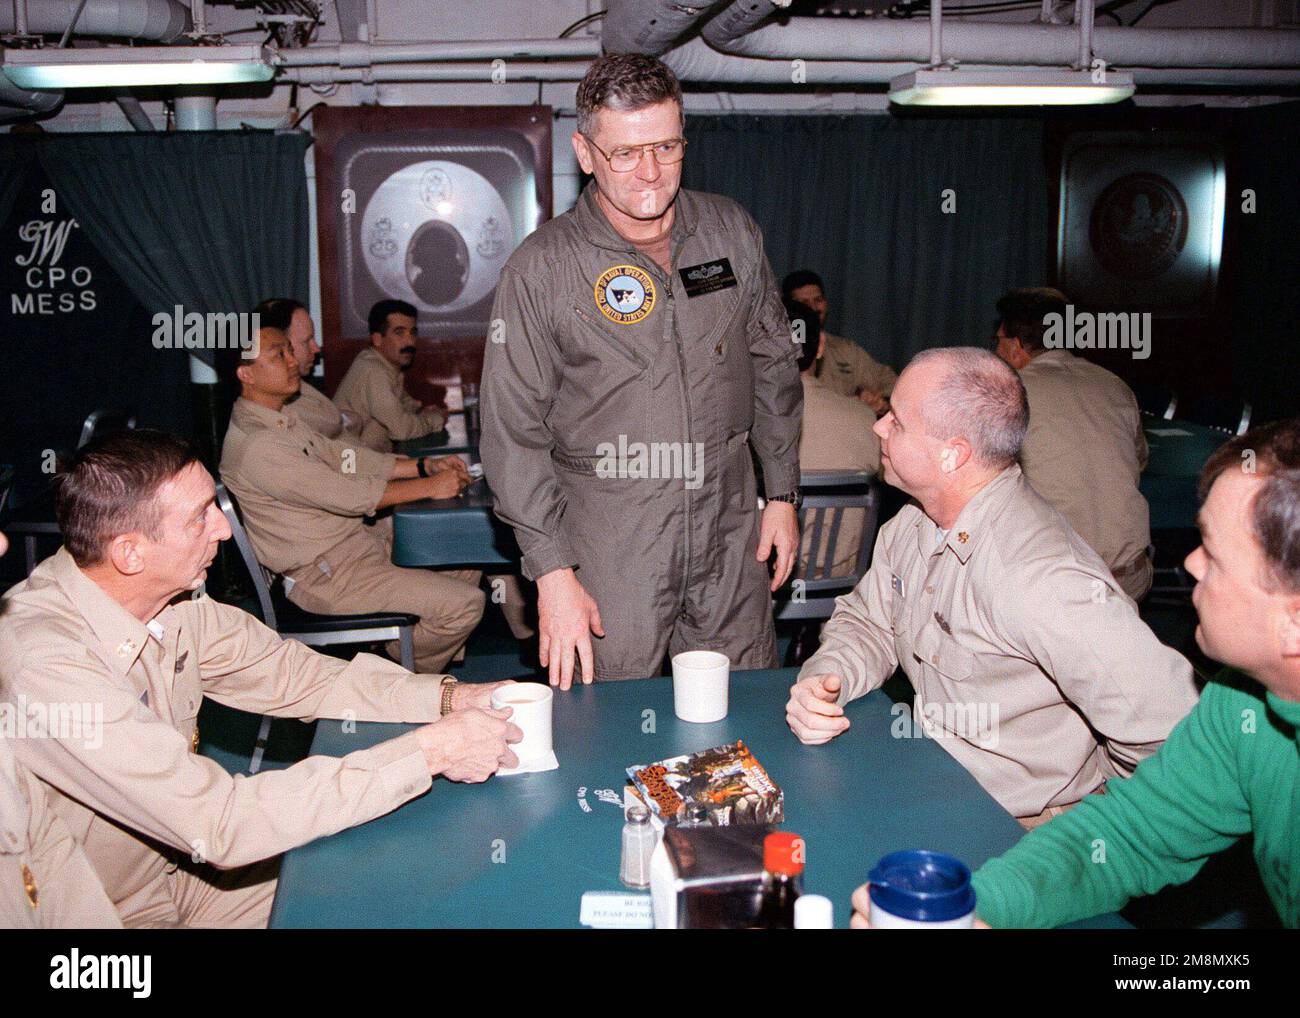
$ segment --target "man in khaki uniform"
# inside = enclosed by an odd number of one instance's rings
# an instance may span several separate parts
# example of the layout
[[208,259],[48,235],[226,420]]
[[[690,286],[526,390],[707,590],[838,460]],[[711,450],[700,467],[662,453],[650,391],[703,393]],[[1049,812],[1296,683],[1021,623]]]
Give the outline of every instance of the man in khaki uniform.
[[220,466],[221,477],[239,500],[243,519],[261,565],[285,577],[288,598],[308,611],[327,614],[404,610],[421,616],[414,634],[416,664],[420,671],[442,671],[480,621],[485,603],[477,570],[436,571],[398,567],[391,563],[392,527],[364,525],[363,519],[388,506],[426,498],[449,498],[458,495],[468,481],[468,470],[458,457],[419,461],[331,440],[304,426],[284,404],[302,383],[296,361],[284,333],[263,327],[256,359],[224,358],[222,367],[242,384],[242,394],[233,407]]
[[[799,452],[800,472],[835,470],[878,472],[881,463],[880,442],[873,430],[876,420],[874,413],[862,402],[834,391],[816,377],[816,369],[824,344],[816,312],[801,303],[787,301],[786,308],[792,324],[806,340],[800,348],[799,365],[804,395],[803,424]],[[840,530],[829,576],[844,576],[852,573],[860,551],[864,509],[841,510]],[[806,573],[819,509],[806,509],[801,540],[801,570]],[[829,540],[830,519],[822,523],[822,558]],[[810,341],[813,335],[820,336],[817,342]]]
[[1030,422],[1019,459],[1026,478],[1036,491],[1062,514],[1089,546],[1101,557],[1126,593],[1138,601],[1150,588],[1154,572],[1150,554],[1149,507],[1139,488],[1140,474],[1147,464],[1148,448],[1135,395],[1118,376],[1064,349],[1044,349],[1045,316],[1053,313],[1065,316],[1066,298],[1058,291],[1042,287],[1013,290],[999,301],[998,355],[1019,372],[1029,400]]
[[860,346],[850,340],[824,331],[828,305],[821,276],[805,268],[791,273],[783,279],[782,290],[785,299],[798,301],[816,311],[822,326],[823,353],[819,355],[816,371],[816,378],[834,392],[861,400],[878,416],[886,412],[897,377],[892,368],[877,361]]
[[401,300],[384,300],[374,305],[369,316],[371,347],[356,356],[336,391],[334,401],[340,409],[361,422],[363,441],[373,448],[388,448],[379,443],[416,438],[443,429],[447,417],[439,407],[423,405],[404,390],[403,373],[414,361],[418,331],[416,308]]
[[[0,733],[0,929],[29,928],[121,928],[121,920],[88,859],[60,817],[50,809],[44,787],[29,770],[17,761],[8,738]],[[11,713],[16,728],[20,705],[7,698],[0,702],[0,710]],[[7,551],[7,539],[0,533],[0,557]],[[48,737],[47,725],[35,737]]]
[[[254,310],[261,326],[282,330],[288,338],[303,382],[297,395],[286,404],[304,424],[328,438],[362,442],[362,425],[360,420],[344,415],[330,399],[307,381],[313,371],[321,350],[315,336],[315,327],[309,312],[303,304],[291,298],[272,298],[259,303]],[[382,436],[367,446],[381,452],[388,452],[392,445]]]
[[888,414],[878,422],[886,480],[916,498],[880,530],[870,571],[853,592],[840,599],[823,632],[821,649],[803,666],[787,707],[787,721],[801,741],[823,744],[849,727],[842,705],[878,687],[901,665],[915,689],[915,722],[963,765],[1023,826],[1034,827],[1100,789],[1109,777],[1126,776],[1158,747],[1197,700],[1189,662],[1156,639],[1097,555],[1028,484],[1015,460],[1028,422],[1024,390],[1014,372],[990,352],[969,347],[924,351],[902,373]]
[[[262,926],[267,922],[275,885],[275,855],[381,815],[429,789],[432,775],[477,782],[516,761],[507,744],[521,737],[506,712],[489,710],[492,685],[458,686],[450,677],[416,676],[375,656],[359,655],[350,663],[317,654],[295,641],[284,641],[249,615],[201,594],[205,572],[231,530],[215,504],[213,481],[186,443],[160,432],[126,431],[104,436],[80,450],[59,474],[57,511],[65,546],[8,593],[0,623],[0,694],[51,704],[94,702],[104,719],[97,736],[17,739],[12,750],[43,784],[55,810],[82,846],[125,925]],[[241,710],[284,717],[434,723],[342,758],[313,757],[285,770],[238,778],[196,753],[198,708],[204,695]]]

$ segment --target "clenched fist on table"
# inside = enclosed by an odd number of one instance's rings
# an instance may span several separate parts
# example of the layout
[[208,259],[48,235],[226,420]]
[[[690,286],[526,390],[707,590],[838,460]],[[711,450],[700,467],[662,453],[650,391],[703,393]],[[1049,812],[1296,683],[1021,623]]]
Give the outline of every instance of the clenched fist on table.
[[850,724],[837,700],[843,683],[839,675],[812,675],[791,686],[791,695],[786,707],[786,720],[794,734],[806,745],[821,745],[848,730]]

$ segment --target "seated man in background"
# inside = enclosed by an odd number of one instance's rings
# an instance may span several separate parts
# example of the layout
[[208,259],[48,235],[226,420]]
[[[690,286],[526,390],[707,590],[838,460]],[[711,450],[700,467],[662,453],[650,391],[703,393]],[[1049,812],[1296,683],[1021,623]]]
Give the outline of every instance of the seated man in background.
[[815,374],[819,381],[836,393],[857,398],[869,406],[878,417],[887,411],[889,397],[898,378],[892,368],[876,361],[867,351],[853,341],[824,331],[829,306],[821,277],[811,270],[803,269],[788,274],[782,282],[783,299],[797,301],[813,309],[819,316],[824,351],[819,356]]
[[839,599],[816,654],[804,665],[787,706],[787,721],[802,742],[823,744],[850,727],[842,705],[882,685],[901,664],[915,691],[914,718],[1027,829],[1069,809],[1112,777],[1127,775],[1161,744],[1197,700],[1190,663],[1157,640],[1100,559],[1027,483],[1016,461],[1029,417],[1023,388],[1015,372],[987,350],[961,346],[923,351],[902,373],[888,414],[877,423],[886,480],[915,499],[880,529],[870,570],[853,592]]
[[[1130,779],[1111,783],[1106,796],[1089,798],[1074,812],[1040,828],[974,873],[978,917],[996,927],[1050,927],[1120,909],[1131,898],[1191,880],[1209,858],[1248,834],[1264,886],[1284,926],[1300,929],[1300,419],[1262,426],[1227,443],[1213,454],[1200,476],[1202,545],[1187,557],[1186,568],[1198,582],[1192,597],[1200,619],[1195,638],[1203,652],[1229,666],[1206,686],[1198,703],[1155,755],[1141,764]],[[868,909],[865,886],[854,894],[854,926],[864,926]]]
[[1123,590],[1137,601],[1149,591],[1154,573],[1150,554],[1149,507],[1139,489],[1139,479],[1147,461],[1148,449],[1135,396],[1117,375],[1065,349],[1045,349],[1046,315],[1066,315],[1066,298],[1058,291],[1042,287],[1012,290],[998,301],[997,355],[1019,372],[1030,406],[1030,419],[1019,462],[1030,485],[1060,513],[1106,564]]
[[[84,852],[59,815],[51,807],[44,787],[25,765],[19,763],[11,746],[12,739],[0,732],[0,929],[33,928],[121,928],[121,920]],[[16,706],[6,694],[0,707],[12,712]],[[0,558],[7,552],[7,538],[0,532]]]
[[[350,663],[315,653],[296,641],[285,641],[236,607],[216,603],[201,592],[208,567],[231,530],[215,502],[213,481],[187,442],[159,432],[132,429],[103,436],[77,452],[56,477],[57,516],[65,546],[7,594],[0,622],[0,694],[36,702],[102,706],[102,722],[88,739],[83,730],[12,741],[13,752],[43,783],[55,810],[77,837],[125,925],[265,926],[270,913],[279,853],[387,813],[430,788],[432,776],[479,782],[516,760],[507,743],[522,737],[506,712],[489,709],[493,684],[459,685],[448,676],[418,676],[372,655],[360,654]],[[321,717],[431,724],[342,758],[312,757],[287,769],[236,777],[198,753],[197,717],[204,695],[243,711],[309,720]]]
[[[283,331],[289,340],[303,382],[298,393],[286,404],[304,424],[328,438],[360,441],[362,429],[360,420],[345,416],[327,396],[307,381],[315,367],[321,348],[315,337],[315,327],[309,312],[303,304],[291,298],[272,298],[259,303],[254,310],[262,326]],[[368,447],[387,453],[392,445],[382,438]]]
[[[800,472],[827,470],[864,471],[875,474],[881,465],[880,442],[873,430],[876,419],[874,413],[860,401],[835,392],[816,377],[815,367],[825,343],[816,312],[801,303],[786,301],[786,310],[801,346],[798,362],[804,396],[803,422],[799,452]],[[844,576],[852,573],[857,560],[865,509],[840,510],[839,531],[834,558],[828,576]],[[812,553],[812,541],[819,510],[809,509],[805,512],[800,555],[800,575],[806,574]],[[830,539],[831,519],[822,521],[823,532],[818,560],[820,566]]]
[[[418,461],[330,440],[303,425],[283,404],[298,391],[302,379],[286,336],[277,330],[262,328],[257,358],[245,361],[238,350],[224,351],[219,363],[228,382],[238,382],[241,394],[232,411],[220,465],[221,477],[240,502],[242,517],[261,565],[285,577],[288,598],[308,611],[325,614],[401,611],[421,616],[413,636],[418,670],[441,672],[482,618],[485,601],[477,570],[435,571],[399,567],[391,564],[391,527],[365,527],[363,519],[386,507],[426,498],[451,498],[468,484],[468,470],[458,457]],[[396,658],[396,641],[387,648]]]
[[414,361],[418,331],[416,308],[403,300],[383,300],[372,306],[368,322],[372,346],[356,356],[335,393],[334,401],[341,410],[360,421],[362,440],[372,448],[392,448],[381,444],[420,437],[441,430],[446,422],[446,414],[437,406],[426,406],[407,393],[404,386],[403,374]]

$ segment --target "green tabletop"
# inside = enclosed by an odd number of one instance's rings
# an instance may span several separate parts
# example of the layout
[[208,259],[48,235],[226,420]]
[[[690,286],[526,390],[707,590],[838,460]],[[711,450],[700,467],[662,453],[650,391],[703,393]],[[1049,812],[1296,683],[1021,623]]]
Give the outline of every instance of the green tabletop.
[[469,434],[463,411],[454,411],[448,414],[446,424],[443,430],[411,439],[393,442],[394,451],[402,455],[411,456],[440,455],[475,450],[477,446],[477,437]]
[[[561,768],[550,772],[493,779],[479,786],[436,780],[430,792],[381,818],[286,854],[271,921],[274,927],[577,927],[580,901],[585,891],[619,891],[621,808],[600,800],[596,790],[622,791],[625,767],[744,738],[785,793],[786,828],[804,836],[809,846],[805,890],[832,898],[838,926],[849,922],[849,898],[878,858],[895,849],[922,847],[954,853],[973,868],[1016,843],[1022,829],[942,748],[926,738],[892,738],[893,704],[880,692],[849,705],[850,731],[824,747],[804,747],[786,727],[783,708],[794,669],[733,673],[729,717],[716,724],[680,723],[672,712],[671,679],[600,684],[555,694],[553,739]],[[312,752],[340,756],[405,731],[405,726],[361,724],[345,735],[338,721],[321,721]]]
[[1149,448],[1149,461],[1140,481],[1140,488],[1150,507],[1150,525],[1152,530],[1194,528],[1199,505],[1196,488],[1200,470],[1213,452],[1232,437],[1223,431],[1180,420],[1144,419],[1144,428]]
[[520,555],[512,530],[494,517],[492,495],[485,481],[481,479],[470,484],[462,495],[453,499],[423,500],[396,506],[393,511],[394,535],[392,561],[397,565],[409,567],[459,567],[497,565],[508,567],[507,571],[517,571]]

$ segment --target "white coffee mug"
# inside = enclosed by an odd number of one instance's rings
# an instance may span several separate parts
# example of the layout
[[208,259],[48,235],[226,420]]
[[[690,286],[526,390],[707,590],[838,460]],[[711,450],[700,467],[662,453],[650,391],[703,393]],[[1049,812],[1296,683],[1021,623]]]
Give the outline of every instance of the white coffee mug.
[[680,653],[672,658],[674,700],[675,714],[680,720],[697,723],[709,723],[722,720],[727,716],[730,661],[725,655],[715,651],[699,650]]
[[552,714],[553,692],[549,685],[527,682],[502,686],[493,691],[490,702],[494,709],[510,708],[513,712],[510,721],[523,732],[523,740],[509,745],[521,765],[550,753],[552,749]]

